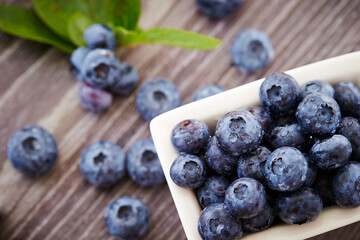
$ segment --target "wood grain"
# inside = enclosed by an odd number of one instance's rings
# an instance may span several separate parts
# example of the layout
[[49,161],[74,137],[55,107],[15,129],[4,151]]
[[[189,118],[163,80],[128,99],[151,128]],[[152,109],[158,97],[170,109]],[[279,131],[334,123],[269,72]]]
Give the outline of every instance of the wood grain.
[[[135,93],[126,98],[117,98],[109,111],[103,114],[92,114],[82,110],[77,99],[78,84],[69,73],[68,56],[50,47],[16,38],[0,32],[0,191],[0,211],[5,221],[0,233],[0,239],[113,239],[107,232],[103,217],[106,206],[115,199],[124,195],[130,195],[142,199],[149,207],[151,214],[149,232],[141,239],[186,239],[166,184],[153,188],[139,187],[127,177],[109,190],[103,190],[93,187],[84,180],[78,168],[78,161],[83,148],[94,142],[103,139],[116,142],[127,151],[136,141],[150,137],[148,123],[141,119],[135,107]],[[162,77],[169,78],[178,86],[185,103],[190,102],[195,90],[207,84],[217,83],[229,89],[265,76],[275,71],[282,71],[320,60],[355,51],[360,50],[360,1],[343,0],[293,1],[282,0],[256,1],[245,0],[243,6],[233,15],[221,20],[213,20],[199,13],[193,0],[156,0],[144,1],[141,26],[148,28],[154,26],[173,27],[198,32],[223,39],[223,44],[216,50],[203,52],[160,46],[141,46],[133,50],[122,49],[117,52],[120,59],[135,66],[140,74],[140,84],[153,77]],[[6,145],[10,134],[27,124],[40,124],[54,134],[58,144],[60,154],[55,167],[42,177],[34,179],[26,178],[13,169],[6,157]],[[237,33],[246,28],[257,28],[269,34],[274,44],[277,56],[268,67],[252,75],[241,74],[231,63],[229,55],[231,44]],[[360,223],[356,223],[349,226],[312,238],[316,240],[329,239],[358,239]],[[30,6],[30,0],[2,0],[1,3]]]

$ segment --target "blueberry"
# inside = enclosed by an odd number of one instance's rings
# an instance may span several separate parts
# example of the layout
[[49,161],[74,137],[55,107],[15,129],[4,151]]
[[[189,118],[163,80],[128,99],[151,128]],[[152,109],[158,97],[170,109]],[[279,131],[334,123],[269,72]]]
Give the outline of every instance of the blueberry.
[[173,145],[177,151],[182,152],[193,154],[199,153],[207,144],[210,137],[209,127],[202,121],[194,119],[189,119],[179,122],[172,131],[171,140]]
[[84,33],[84,40],[88,47],[93,49],[96,48],[102,48],[106,49],[113,50],[116,48],[116,37],[114,32],[109,28],[101,24],[93,24],[86,29]]
[[300,224],[307,223],[316,219],[320,213],[323,207],[323,203],[321,198],[319,194],[313,189],[308,187],[303,187],[295,192],[281,195],[277,200],[277,209],[278,215],[282,221],[288,224]]
[[8,158],[14,167],[15,168],[22,173],[28,176],[33,177],[40,175],[44,173],[54,166],[58,153],[56,142],[54,138],[48,131],[43,128],[39,126],[25,126],[20,130],[14,133],[11,137],[8,142],[7,150],[7,154]]
[[196,91],[193,98],[193,101],[195,101],[206,98],[210,96],[212,96],[225,91],[226,89],[218,85],[208,85]]
[[250,106],[252,107],[247,107],[240,110],[244,110],[248,111],[254,115],[260,123],[263,130],[266,132],[269,130],[273,121],[272,117],[271,116],[263,107],[255,106]]
[[265,166],[265,176],[269,187],[273,190],[284,192],[294,191],[302,186],[305,182],[308,169],[308,165],[306,160],[304,156],[298,149],[291,147],[282,147],[275,150],[267,159]]
[[332,174],[327,171],[317,171],[317,175],[312,187],[318,192],[322,199],[325,206],[327,206],[335,204],[335,202],[333,192],[331,188],[331,184]]
[[264,188],[262,184],[256,180],[251,178],[239,178],[232,183],[228,188],[225,194],[225,204],[230,211],[231,211],[232,215],[241,218],[248,218],[253,217],[257,215],[264,210],[266,202],[266,193]]
[[350,161],[349,163],[342,167],[337,170],[332,180],[332,189],[336,204],[344,208],[354,208],[360,206],[360,163],[358,162]]
[[301,86],[302,91],[304,96],[306,96],[310,94],[315,92],[319,92],[327,95],[333,98],[334,96],[335,91],[333,87],[327,82],[320,80],[312,80],[314,81],[310,81]]
[[264,182],[265,181],[264,170],[264,166],[268,157],[271,153],[271,151],[265,147],[264,146],[260,146],[256,148],[256,150],[246,155],[240,157],[238,163],[237,173],[239,178],[244,177],[254,178],[260,182]]
[[352,116],[358,118],[360,117],[360,90],[354,83],[350,82],[342,82],[335,86],[335,93],[334,97],[338,103],[344,116]]
[[103,187],[109,187],[113,185],[117,182],[124,176],[125,172],[125,155],[122,149],[117,145],[108,141],[100,141],[91,145],[83,151],[81,158],[80,165],[80,169],[85,178],[91,183],[98,186]]
[[204,182],[206,178],[206,171],[205,166],[202,160],[198,157],[194,155],[188,154],[180,154],[175,160],[172,165],[170,169],[170,175],[174,183],[179,186],[185,188],[194,189],[200,187]]
[[271,132],[268,140],[271,145],[275,149],[285,146],[295,147],[296,148],[303,151],[307,148],[307,146],[309,139],[302,133],[301,128],[298,124],[294,123],[290,125],[280,126],[276,126]]
[[139,78],[137,72],[135,68],[126,63],[120,63],[118,66],[118,72],[116,77],[111,79],[112,80],[109,84],[109,85],[108,89],[113,93],[117,95],[121,95],[124,96],[128,95],[134,90]]
[[200,11],[205,14],[216,18],[224,17],[232,13],[238,9],[241,4],[243,0],[220,0],[222,1],[216,0],[197,0],[197,5]]
[[227,153],[232,156],[237,157],[245,154],[254,150],[260,143],[262,138],[263,132],[260,124],[256,117],[248,111],[233,111],[228,113],[221,117],[217,124],[215,133],[219,146]]
[[238,161],[239,160],[235,158],[224,153],[218,146],[218,144],[215,136],[213,136],[210,140],[207,147],[205,155],[205,159],[207,163],[210,167],[213,170],[217,173],[224,176],[228,176],[233,174],[236,167],[236,165]]
[[296,114],[297,120],[302,129],[305,134],[310,134],[320,136],[324,136],[334,134],[339,126],[341,118],[341,114],[339,106],[335,100],[327,95],[320,93],[313,93],[308,95],[302,100],[297,109]]
[[81,74],[81,68],[84,60],[87,55],[91,50],[91,49],[84,47],[80,47],[73,51],[73,52],[70,57],[70,70],[73,76],[75,77],[79,80],[83,80],[83,78]]
[[226,178],[219,176],[214,176],[207,178],[204,184],[196,190],[198,200],[202,208],[203,207],[204,208],[214,203],[223,203],[225,198],[225,192],[228,187],[230,183]]
[[276,216],[276,212],[275,211],[267,201],[265,207],[263,211],[257,215],[253,217],[245,219],[242,219],[242,223],[243,229],[246,232],[256,232],[264,230],[270,227],[272,224]]
[[119,238],[129,240],[138,238],[144,234],[148,228],[148,226],[150,215],[149,211],[147,207],[144,203],[137,199],[129,196],[125,196],[116,200],[110,204],[106,210],[105,214],[105,218],[109,233]]
[[314,165],[311,159],[308,155],[304,154],[305,157],[307,161],[308,165],[308,171],[306,177],[306,179],[303,185],[304,186],[311,187],[313,184],[316,178],[317,174],[317,169]]
[[146,120],[150,120],[159,115],[170,110],[180,106],[181,104],[181,98],[179,92],[177,88],[174,84],[167,80],[158,78],[156,78],[148,81],[141,86],[137,94],[136,101],[136,105],[138,110],[142,117]]
[[111,94],[108,92],[104,90],[92,87],[92,86],[86,84],[82,84],[84,85],[80,86],[78,94],[82,107],[86,110],[93,112],[99,112],[107,110],[111,106],[113,98]]
[[264,67],[268,65],[274,57],[275,53],[270,38],[264,32],[254,29],[246,29],[238,34],[234,41],[232,45],[231,52],[231,57],[234,64],[242,71],[246,72],[251,73],[255,72]]
[[119,77],[119,71],[120,63],[112,51],[104,49],[95,49],[90,51],[84,59],[83,63],[81,67],[81,73],[83,77],[83,81],[95,87],[100,88],[105,88],[109,86],[109,84],[114,82],[115,78]]
[[342,119],[341,118],[340,126],[337,131],[337,133],[342,135],[346,137],[350,142],[352,146],[352,156],[354,160],[356,160],[360,159],[360,125],[359,120],[353,117],[346,117]]
[[272,74],[265,78],[260,87],[260,101],[263,107],[272,114],[277,116],[282,115],[289,115],[293,112],[295,112],[296,108],[302,99],[303,95],[301,90],[298,84],[294,78],[287,74],[278,72]]
[[163,183],[165,180],[164,174],[153,142],[151,139],[147,139],[138,142],[133,145],[128,152],[126,160],[126,165],[127,171],[129,175],[134,181],[140,185],[145,186],[153,186],[157,184]]
[[198,222],[198,230],[201,237],[205,240],[235,240],[241,237],[243,233],[240,222],[235,220],[228,212],[225,205],[222,203],[215,203],[217,204],[212,204],[205,208],[201,213]]

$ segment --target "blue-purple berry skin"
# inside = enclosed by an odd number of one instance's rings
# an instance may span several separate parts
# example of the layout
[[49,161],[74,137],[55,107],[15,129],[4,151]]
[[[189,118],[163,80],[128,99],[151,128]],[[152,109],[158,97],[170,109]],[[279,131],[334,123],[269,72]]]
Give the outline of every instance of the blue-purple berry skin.
[[212,176],[206,179],[204,184],[196,190],[197,198],[202,208],[204,208],[214,203],[223,203],[225,198],[225,192],[228,187],[230,184],[229,180],[227,178],[220,176]]
[[318,169],[316,178],[312,186],[319,194],[321,197],[323,201],[324,206],[328,206],[336,204],[335,203],[334,195],[332,190],[331,183],[333,175],[333,171],[323,171],[319,170]]
[[233,111],[228,113],[221,117],[217,124],[215,134],[219,145],[222,150],[226,153],[232,156],[237,157],[241,155],[244,155],[254,150],[260,143],[263,135],[263,131],[261,125],[256,117],[248,111],[241,110],[243,111]]
[[91,50],[91,49],[84,47],[80,47],[73,51],[73,52],[70,57],[70,71],[74,77],[78,79],[79,80],[83,81],[83,77],[81,73],[81,68],[84,60],[87,55]]
[[84,33],[84,38],[85,42],[88,47],[93,49],[98,48],[102,48],[106,49],[113,50],[116,48],[116,42],[117,44],[115,33],[109,28],[101,24],[93,24],[86,29]]
[[242,223],[243,231],[246,232],[258,232],[266,229],[270,227],[273,223],[276,216],[276,212],[274,208],[267,202],[266,203],[263,211],[257,215],[253,217],[245,219],[242,219]]
[[138,73],[135,68],[130,65],[126,63],[122,63],[118,64],[117,72],[117,76],[114,78],[112,78],[110,83],[109,84],[108,89],[114,94],[122,96],[127,96],[134,90],[139,79]]
[[298,123],[301,127],[302,131],[307,134],[318,136],[324,136],[331,135],[335,133],[340,124],[341,116],[340,108],[336,101],[332,98],[322,93],[313,93],[306,96],[301,102],[298,107],[296,112],[296,116]]
[[188,119],[183,121],[182,121],[176,125],[172,132],[171,139],[173,145],[178,152],[183,152],[192,154],[196,154],[203,150],[207,144],[209,140],[210,136],[210,132],[208,127],[205,122],[199,120],[193,119]]
[[193,101],[197,101],[201,99],[208,98],[206,97],[212,96],[225,91],[226,89],[218,85],[208,85],[196,91],[193,98]]
[[280,195],[276,203],[278,215],[282,221],[288,224],[302,224],[307,223],[316,219],[320,213],[323,207],[323,203],[321,198],[319,194],[313,189],[308,187],[303,187],[298,190],[294,192],[286,194]]
[[54,166],[58,154],[58,150],[56,142],[53,136],[45,129],[39,126],[25,126],[20,130],[14,133],[10,138],[8,142],[7,149],[7,156],[14,168],[16,169],[25,175],[31,177],[35,177],[43,174]]
[[89,85],[85,84],[83,84],[79,89],[78,94],[80,101],[81,105],[85,110],[93,112],[98,112],[105,111],[110,108],[111,105],[113,100],[111,93],[101,89],[95,88]]
[[350,82],[341,82],[334,87],[335,89],[335,93],[334,97],[337,102],[339,105],[344,116],[352,116],[358,118],[360,118],[360,90],[354,83]]
[[253,73],[263,68],[269,64],[274,57],[275,53],[271,40],[267,34],[261,31],[254,29],[246,29],[238,34],[234,41],[232,45],[231,52],[231,56],[232,60],[236,67],[238,67],[240,71],[247,73]]
[[342,135],[346,137],[350,142],[352,146],[352,159],[355,160],[359,160],[360,158],[360,125],[359,120],[353,117],[345,117],[341,119],[340,126],[337,131],[337,133]]
[[172,165],[170,169],[170,176],[174,183],[179,186],[184,188],[191,189],[195,189],[201,186],[205,182],[206,176],[206,171],[204,162],[198,157],[194,155],[188,154],[180,154],[175,160]]
[[301,88],[304,95],[304,97],[310,94],[315,92],[319,92],[327,95],[333,98],[334,98],[334,95],[335,91],[333,87],[329,83],[322,80],[312,80],[302,85]]
[[121,148],[117,145],[111,142],[107,141],[100,141],[91,145],[83,151],[81,158],[80,165],[80,169],[84,177],[91,183],[97,186],[105,188],[110,187],[120,180],[125,174],[125,154]]
[[305,157],[307,161],[308,165],[308,171],[306,177],[306,179],[303,185],[303,186],[310,187],[312,186],[315,181],[315,180],[317,176],[317,169],[315,165],[313,163],[311,159],[308,154],[304,154]]
[[333,177],[332,182],[332,189],[336,204],[344,208],[354,208],[360,206],[360,163],[358,162],[350,161],[349,163],[342,167],[338,169]]
[[151,139],[146,139],[137,142],[131,147],[127,154],[126,161],[126,167],[128,175],[137,183],[142,186],[149,187],[160,184],[165,182],[165,178],[157,153],[154,143]]
[[305,182],[308,169],[308,164],[304,156],[298,149],[291,147],[281,147],[272,152],[272,153],[267,159],[265,166],[265,176],[269,187],[274,190],[282,192],[287,192],[294,191],[300,188]]
[[234,219],[228,212],[224,203],[216,203],[210,205],[203,210],[200,215],[198,222],[198,231],[203,240],[235,240],[241,237],[243,234],[241,226],[241,222]]
[[264,188],[262,184],[256,180],[251,178],[239,178],[230,185],[226,191],[225,196],[225,203],[226,207],[230,210],[231,214],[239,218],[248,218],[253,217],[257,215],[264,210],[266,202],[266,193]]
[[138,199],[129,196],[125,196],[116,200],[109,205],[106,210],[105,214],[105,218],[108,230],[110,234],[117,237],[121,239],[132,240],[137,239],[145,234],[148,228],[149,221],[150,215],[149,211],[147,207],[143,202]]
[[211,16],[209,17],[219,18],[224,17],[232,13],[237,10],[243,1],[244,0],[224,0],[220,1],[216,0],[196,0],[197,5],[200,11],[205,14]]
[[181,97],[179,92],[176,86],[168,80],[160,78],[154,78],[144,83],[140,88],[137,94],[136,101],[136,105],[139,112],[144,119],[149,121],[155,117],[163,113],[178,107],[181,105]]
[[271,125],[273,122],[273,120],[271,116],[263,107],[257,106],[252,106],[250,107],[246,107],[240,110],[250,111],[249,112],[251,113],[257,118],[260,123],[263,130],[263,131],[268,132],[266,131],[270,130]]
[[285,146],[295,147],[296,148],[302,151],[304,151],[307,147],[309,140],[306,136],[302,133],[301,128],[298,124],[294,123],[293,124],[282,126],[277,126],[273,128],[270,134],[268,141],[272,146],[275,149]]

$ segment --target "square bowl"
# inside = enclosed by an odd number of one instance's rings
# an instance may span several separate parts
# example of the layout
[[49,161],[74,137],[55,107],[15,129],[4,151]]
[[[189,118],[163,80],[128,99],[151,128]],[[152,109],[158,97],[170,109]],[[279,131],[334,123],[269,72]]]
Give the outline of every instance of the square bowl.
[[[183,120],[190,119],[198,119],[206,122],[213,133],[218,120],[221,116],[230,111],[236,110],[248,106],[260,105],[259,98],[259,89],[264,78],[256,81],[231,89],[224,92],[180,107],[163,114],[152,120],[150,124],[150,129],[166,179],[186,235],[188,239],[193,240],[201,239],[197,228],[197,224],[201,209],[196,196],[195,191],[181,188],[174,184],[170,176],[170,168],[175,158],[179,155],[172,145],[171,140],[171,133],[176,124]],[[352,209],[345,209],[335,206],[324,208],[318,218],[314,221],[306,224],[296,225],[279,224],[257,233],[248,234],[240,239],[253,240],[258,240],[275,239],[279,240],[298,239],[304,239],[356,222],[360,220],[360,207]],[[360,78],[360,51],[317,62],[285,72],[297,79],[299,86],[311,80],[320,79],[328,82],[333,85],[341,81],[351,81],[359,86]]]

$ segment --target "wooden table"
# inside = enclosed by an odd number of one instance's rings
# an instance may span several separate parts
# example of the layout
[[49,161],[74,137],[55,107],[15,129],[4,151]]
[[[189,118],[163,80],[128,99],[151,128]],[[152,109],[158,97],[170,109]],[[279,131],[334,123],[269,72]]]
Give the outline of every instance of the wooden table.
[[[126,98],[117,98],[109,111],[103,114],[94,114],[83,111],[77,98],[78,83],[69,73],[68,56],[51,47],[19,39],[6,34],[0,33],[0,188],[0,211],[5,221],[0,234],[0,239],[112,239],[107,232],[103,215],[107,205],[120,196],[129,195],[139,198],[147,204],[151,212],[151,218],[148,233],[141,239],[186,239],[169,191],[166,184],[153,188],[139,187],[127,177],[110,190],[103,190],[93,187],[83,179],[78,166],[80,155],[83,149],[94,142],[103,139],[116,142],[127,151],[136,141],[150,137],[148,122],[141,119],[135,107],[135,93]],[[190,102],[195,89],[214,82],[229,89],[265,76],[275,71],[282,71],[317,61],[358,50],[360,50],[360,1],[352,0],[321,0],[315,1],[291,0],[255,1],[245,0],[243,6],[236,14],[219,21],[211,20],[198,12],[193,0],[143,0],[143,13],[140,25],[145,28],[156,26],[174,27],[202,33],[223,39],[223,44],[218,49],[205,52],[193,51],[161,46],[141,46],[134,50],[121,50],[117,52],[120,59],[133,65],[139,70],[141,83],[152,77],[164,77],[170,79],[178,86],[185,103]],[[42,177],[31,179],[24,177],[11,166],[6,156],[7,140],[12,133],[27,124],[39,124],[53,133],[57,141],[60,155],[55,167]],[[232,41],[239,31],[252,27],[265,31],[270,35],[276,50],[276,57],[270,66],[263,70],[251,75],[242,74],[231,64],[229,52]],[[319,236],[312,239],[358,239],[360,222]],[[30,6],[30,1],[22,0],[2,0],[1,3]]]

